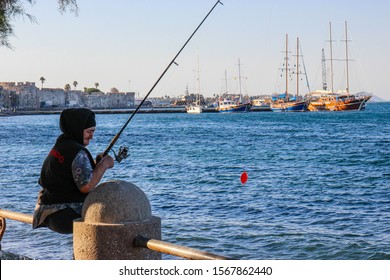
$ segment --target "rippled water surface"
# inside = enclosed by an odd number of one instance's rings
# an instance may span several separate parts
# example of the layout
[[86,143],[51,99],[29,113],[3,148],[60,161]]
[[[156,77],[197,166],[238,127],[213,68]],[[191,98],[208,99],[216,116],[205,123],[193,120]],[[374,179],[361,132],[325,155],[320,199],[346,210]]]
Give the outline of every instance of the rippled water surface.
[[[373,103],[363,112],[317,112],[280,114],[269,112],[238,114],[138,114],[129,125],[115,147],[126,144],[130,149],[130,157],[107,173],[103,180],[120,179],[134,183],[146,193],[151,203],[153,214],[162,218],[163,240],[238,259],[390,259],[390,103]],[[0,118],[0,208],[25,213],[33,211],[39,187],[37,183],[42,162],[59,134],[58,115],[41,116],[20,116]],[[1,244],[3,250],[21,254],[38,259],[72,259],[72,237],[53,233],[46,229],[32,230],[30,226],[19,222],[7,220],[7,229]],[[94,154],[103,151],[127,119],[128,115],[97,115],[98,128],[89,149]],[[244,186],[240,181],[240,175],[245,170],[250,178]]]

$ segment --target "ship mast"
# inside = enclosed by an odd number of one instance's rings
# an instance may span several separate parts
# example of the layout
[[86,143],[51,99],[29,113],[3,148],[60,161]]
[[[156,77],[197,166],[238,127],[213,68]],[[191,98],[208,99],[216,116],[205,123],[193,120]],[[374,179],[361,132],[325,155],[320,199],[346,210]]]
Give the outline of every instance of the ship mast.
[[238,76],[239,80],[239,92],[241,98],[241,67],[240,60],[238,57],[238,64],[239,78]]
[[200,89],[200,68],[199,63],[200,65],[199,60],[199,51],[198,49],[197,62],[197,88],[198,94],[197,98],[198,106],[201,106]]
[[286,42],[285,59],[285,70],[286,72],[285,71],[286,79],[286,97],[288,100],[288,34],[286,34]]
[[347,21],[345,21],[345,35],[346,51],[346,81],[347,85],[346,89],[348,96],[349,94],[349,65],[348,48],[348,40],[347,25]]
[[298,102],[299,90],[299,37],[297,37],[297,64],[296,68],[297,74],[297,86],[296,99]]
[[242,84],[241,77],[242,79],[241,74],[241,65],[239,57],[238,60],[238,71],[239,77],[238,75],[239,81],[239,93],[240,97],[239,102],[242,103]]
[[334,84],[333,80],[334,76],[333,67],[333,58],[332,41],[332,29],[331,22],[329,23],[330,33],[330,54],[331,70],[331,90],[333,95],[334,93]]

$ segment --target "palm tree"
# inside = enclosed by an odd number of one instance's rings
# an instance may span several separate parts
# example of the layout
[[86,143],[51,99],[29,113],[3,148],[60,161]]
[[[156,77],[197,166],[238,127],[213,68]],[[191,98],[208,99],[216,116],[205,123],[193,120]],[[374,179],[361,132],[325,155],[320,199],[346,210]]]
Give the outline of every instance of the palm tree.
[[64,88],[66,90],[64,91],[69,91],[71,88],[70,84],[66,84]]
[[74,87],[75,91],[78,84],[78,82],[76,81],[73,82]]
[[40,78],[41,84],[42,84],[41,89],[43,88],[43,85],[45,81],[45,78],[43,77]]
[[95,82],[95,84],[96,90],[98,88],[99,84],[100,83]]

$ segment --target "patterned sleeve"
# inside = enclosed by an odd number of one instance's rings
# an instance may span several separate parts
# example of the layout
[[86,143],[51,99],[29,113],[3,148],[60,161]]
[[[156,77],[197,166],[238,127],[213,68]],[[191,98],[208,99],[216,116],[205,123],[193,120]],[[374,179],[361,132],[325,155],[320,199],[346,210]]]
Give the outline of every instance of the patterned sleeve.
[[72,174],[75,182],[79,189],[80,189],[90,181],[92,177],[93,173],[93,169],[88,156],[86,152],[84,150],[80,150],[73,161],[71,166],[72,170]]

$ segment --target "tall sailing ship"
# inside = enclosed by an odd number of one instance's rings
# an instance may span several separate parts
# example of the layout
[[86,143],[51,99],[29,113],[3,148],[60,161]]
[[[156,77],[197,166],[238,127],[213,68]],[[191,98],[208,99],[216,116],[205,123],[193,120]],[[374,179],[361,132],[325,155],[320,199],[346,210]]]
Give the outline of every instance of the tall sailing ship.
[[310,103],[308,109],[311,111],[336,111],[359,110],[364,110],[366,104],[372,96],[368,94],[363,92],[355,94],[350,94],[349,73],[348,41],[348,35],[347,22],[345,22],[345,39],[346,47],[345,45],[346,67],[346,88],[343,92],[339,93],[334,92],[333,78],[334,74],[333,67],[332,32],[331,23],[329,23],[330,32],[330,54],[331,88],[329,92],[326,79],[326,62],[325,57],[324,50],[322,50],[322,68],[323,86],[323,90],[311,93]]
[[273,97],[273,100],[270,105],[272,112],[302,112],[307,111],[308,105],[308,100],[303,99],[299,94],[299,76],[300,72],[299,65],[299,38],[297,38],[297,51],[296,58],[297,56],[296,67],[296,79],[297,77],[296,84],[296,95],[292,96],[289,92],[289,84],[288,82],[290,70],[289,66],[288,47],[288,36],[286,33],[286,44],[284,69],[285,73],[285,85],[286,89],[284,94],[280,94],[276,97]]

